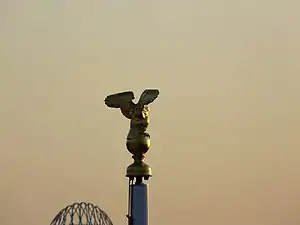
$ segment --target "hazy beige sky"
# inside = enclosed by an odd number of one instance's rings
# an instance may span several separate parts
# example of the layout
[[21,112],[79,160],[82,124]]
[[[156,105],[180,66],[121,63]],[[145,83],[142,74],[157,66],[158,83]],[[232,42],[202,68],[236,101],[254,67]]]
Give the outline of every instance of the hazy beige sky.
[[132,161],[124,146],[129,123],[117,110],[107,109],[102,101],[107,94],[125,90],[132,90],[138,95],[146,88],[159,88],[162,94],[152,106],[150,132],[152,139],[152,148],[147,157],[147,161],[153,168],[154,177],[150,181],[150,224],[161,225],[201,224],[206,225],[299,225],[300,221],[300,54],[300,27],[299,0],[274,1],[268,0],[253,1],[139,0],[71,1],[1,0],[0,5],[0,88],[1,92],[0,167],[0,214],[1,224],[10,225],[21,224],[32,225],[49,224],[60,209],[77,201],[88,201],[97,205],[107,212],[115,224],[124,224],[127,205],[127,181],[124,176],[126,167]]

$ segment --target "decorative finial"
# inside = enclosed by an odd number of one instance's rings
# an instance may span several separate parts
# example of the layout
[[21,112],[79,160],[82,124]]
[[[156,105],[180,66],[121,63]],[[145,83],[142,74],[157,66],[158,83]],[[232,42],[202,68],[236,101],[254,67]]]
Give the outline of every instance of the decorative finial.
[[150,135],[146,132],[149,122],[149,110],[148,104],[152,103],[159,95],[159,90],[155,89],[146,89],[142,94],[137,104],[133,103],[134,93],[130,91],[118,93],[110,95],[105,98],[105,103],[108,107],[115,108],[120,108],[121,112],[126,118],[130,119],[130,128],[128,133],[126,142],[126,146],[129,152],[133,155],[134,163],[127,168],[127,172],[126,176],[130,178],[139,177],[145,177],[147,180],[151,175],[151,168],[146,164],[143,161],[145,154],[150,148]]

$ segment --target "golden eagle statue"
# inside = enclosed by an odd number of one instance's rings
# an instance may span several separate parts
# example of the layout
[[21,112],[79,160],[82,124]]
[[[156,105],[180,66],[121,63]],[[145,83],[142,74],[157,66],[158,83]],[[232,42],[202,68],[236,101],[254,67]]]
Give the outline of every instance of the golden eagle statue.
[[155,89],[146,89],[141,95],[137,104],[132,101],[135,99],[133,91],[128,91],[114,94],[110,95],[105,98],[105,103],[108,107],[115,108],[120,108],[121,112],[126,118],[130,119],[130,129],[128,133],[127,138],[129,140],[135,139],[142,135],[151,136],[145,132],[149,123],[149,114],[150,108],[149,110],[148,104],[152,103],[159,95],[159,90]]

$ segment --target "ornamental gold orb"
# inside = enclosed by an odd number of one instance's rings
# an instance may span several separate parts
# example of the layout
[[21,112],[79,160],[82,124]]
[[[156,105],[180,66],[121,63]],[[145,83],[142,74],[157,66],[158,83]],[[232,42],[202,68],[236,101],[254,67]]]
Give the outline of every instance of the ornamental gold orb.
[[133,139],[127,139],[126,144],[126,146],[129,152],[133,155],[144,155],[149,150],[150,146],[150,139],[149,135],[145,134],[142,134],[137,137]]

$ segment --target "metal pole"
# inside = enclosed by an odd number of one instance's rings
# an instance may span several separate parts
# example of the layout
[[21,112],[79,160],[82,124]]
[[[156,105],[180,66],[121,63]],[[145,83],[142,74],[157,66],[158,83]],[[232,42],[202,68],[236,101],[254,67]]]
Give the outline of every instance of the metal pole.
[[133,225],[148,225],[148,185],[144,183],[135,183],[133,186],[133,196],[132,209],[132,213]]

